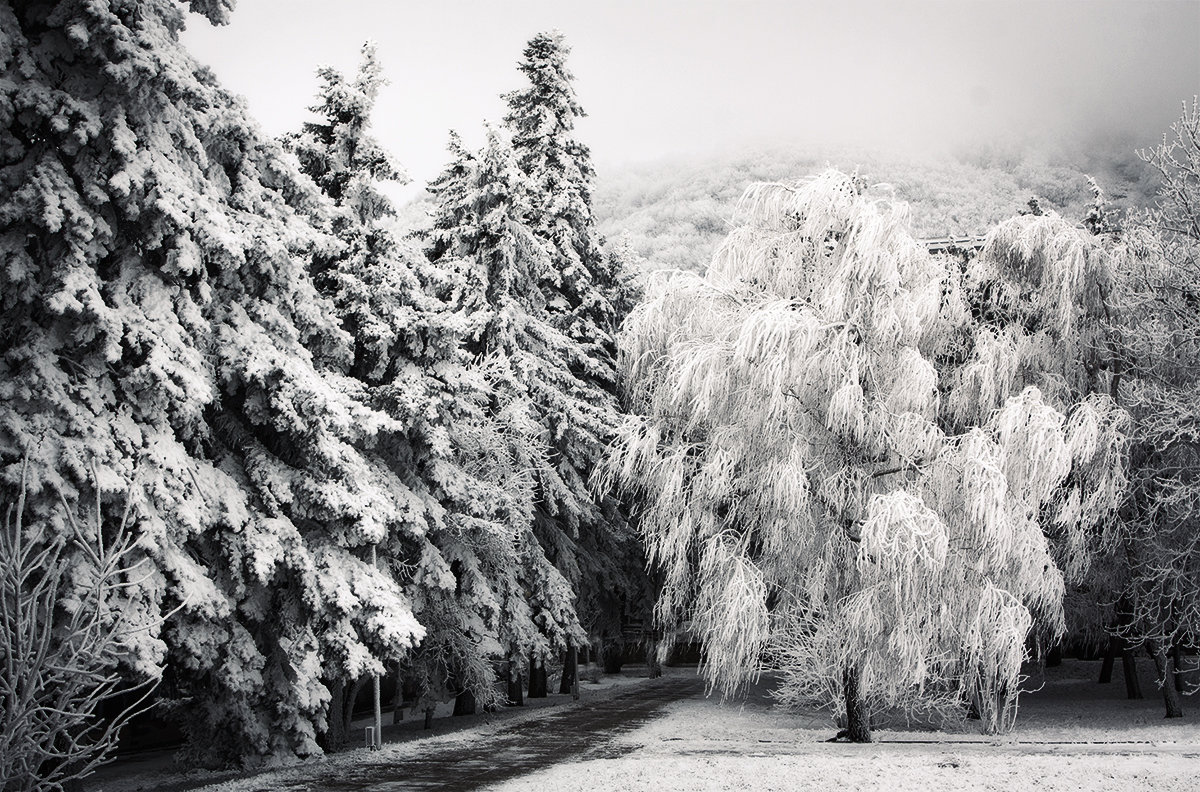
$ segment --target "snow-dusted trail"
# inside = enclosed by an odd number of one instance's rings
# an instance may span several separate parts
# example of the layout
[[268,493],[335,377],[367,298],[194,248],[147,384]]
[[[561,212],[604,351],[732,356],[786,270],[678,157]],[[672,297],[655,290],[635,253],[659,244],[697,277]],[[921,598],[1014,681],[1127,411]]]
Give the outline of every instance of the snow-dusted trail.
[[461,734],[386,747],[380,752],[354,751],[324,763],[246,778],[206,788],[214,792],[306,792],[310,790],[370,790],[374,792],[403,792],[432,790],[459,792],[483,788],[540,771],[560,763],[612,758],[636,750],[636,746],[617,738],[646,724],[674,702],[703,696],[703,681],[691,673],[646,680],[616,694],[589,700],[587,696],[577,704],[524,713],[482,730],[472,729]]

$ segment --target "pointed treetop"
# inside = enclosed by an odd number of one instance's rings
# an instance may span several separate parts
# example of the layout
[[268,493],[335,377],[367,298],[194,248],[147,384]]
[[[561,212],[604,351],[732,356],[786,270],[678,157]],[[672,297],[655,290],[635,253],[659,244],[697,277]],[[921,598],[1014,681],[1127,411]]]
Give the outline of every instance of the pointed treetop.
[[503,97],[510,109],[504,120],[514,131],[517,137],[543,137],[555,134],[559,127],[568,132],[574,129],[574,118],[587,115],[579,103],[573,87],[574,76],[567,68],[566,59],[571,50],[560,31],[536,34],[526,47],[523,60],[517,65],[530,81],[529,87],[508,93]]
[[189,10],[207,18],[213,25],[223,25],[228,23],[229,17],[235,6],[237,0],[188,0],[188,6]]
[[362,61],[355,79],[351,81],[331,66],[322,66],[316,72],[323,85],[318,90],[317,103],[309,107],[319,120],[304,123],[301,134],[287,136],[286,142],[299,158],[302,169],[331,197],[340,204],[350,201],[368,215],[393,215],[394,211],[390,201],[372,185],[365,184],[362,180],[408,182],[408,177],[390,153],[369,133],[371,113],[380,88],[387,84],[377,57],[375,43],[368,41],[362,46]]

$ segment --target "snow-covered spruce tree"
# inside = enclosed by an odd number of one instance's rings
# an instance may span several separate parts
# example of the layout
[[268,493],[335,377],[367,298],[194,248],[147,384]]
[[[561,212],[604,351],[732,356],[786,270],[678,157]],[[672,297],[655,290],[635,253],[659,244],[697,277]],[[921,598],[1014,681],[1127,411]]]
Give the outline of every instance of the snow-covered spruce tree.
[[[605,411],[609,427],[620,423],[620,410],[616,397],[615,333],[633,303],[627,274],[620,270],[625,259],[617,252],[606,251],[592,215],[591,198],[595,175],[588,147],[577,138],[575,120],[585,115],[576,95],[566,61],[570,50],[559,32],[537,34],[529,41],[519,68],[530,84],[504,97],[509,109],[505,119],[519,166],[530,182],[527,223],[546,246],[552,265],[537,275],[536,284],[543,294],[550,324],[577,344],[581,353],[572,371],[593,393],[594,407]],[[552,458],[560,477],[576,495],[568,500],[544,500],[537,530],[556,564],[566,573],[579,595],[578,608],[594,639],[619,630],[623,614],[647,602],[641,551],[623,505],[609,493],[599,493],[594,500],[581,495],[604,454],[604,444],[571,442],[571,432],[556,432]]]
[[[767,183],[750,187],[741,205],[746,222],[725,240],[705,278],[677,271],[657,276],[621,335],[622,360],[636,412],[622,431],[608,470],[644,498],[643,532],[653,561],[663,569],[665,584],[656,614],[669,630],[688,622],[704,646],[704,668],[711,685],[729,694],[757,675],[765,656],[783,670],[780,700],[823,704],[845,719],[850,740],[870,740],[869,713],[891,706],[913,711],[954,710],[972,702],[991,730],[1011,724],[1028,635],[1035,624],[1052,635],[1062,630],[1063,574],[1038,517],[1048,511],[1074,532],[1082,509],[1063,486],[1085,469],[1109,494],[1119,486],[1120,413],[1097,399],[1086,399],[1066,415],[1026,372],[990,374],[975,362],[1004,340],[971,313],[957,266],[929,255],[907,230],[907,207],[870,198],[862,181],[829,171],[798,187]],[[1081,543],[1066,543],[1065,565],[1080,566]]]
[[[362,383],[344,375],[353,363],[350,341],[308,273],[309,262],[340,245],[308,220],[324,212],[324,202],[276,144],[262,137],[242,106],[185,53],[177,40],[187,12],[169,0],[34,2],[0,3],[0,56],[3,74],[0,108],[0,315],[0,487],[13,494],[22,457],[29,460],[25,523],[29,537],[67,535],[65,508],[82,515],[94,464],[104,531],[116,530],[126,506],[126,482],[137,480],[130,497],[138,550],[154,571],[126,589],[127,607],[175,612],[160,636],[141,639],[124,658],[129,673],[151,675],[165,658],[195,759],[213,762],[279,760],[315,752],[330,696],[321,680],[328,655],[347,658],[358,674],[402,658],[423,636],[402,586],[367,563],[370,545],[409,532],[422,505],[395,472],[360,449],[388,436],[396,420],[368,406]],[[222,22],[232,3],[192,1],[190,7]]]
[[1160,144],[1139,154],[1162,178],[1157,205],[1147,214],[1130,219],[1116,248],[1118,264],[1115,328],[1125,369],[1119,396],[1135,418],[1131,498],[1125,514],[1133,618],[1126,637],[1147,647],[1155,662],[1168,718],[1182,715],[1182,706],[1174,685],[1172,647],[1195,646],[1200,639],[1200,452],[1200,105],[1194,99]]
[[447,272],[459,272],[462,284],[451,297],[470,322],[466,345],[490,390],[489,417],[495,422],[514,470],[527,474],[513,480],[522,485],[508,508],[520,563],[497,587],[502,605],[500,643],[514,675],[524,669],[524,658],[529,656],[531,689],[537,695],[548,655],[584,638],[574,607],[575,592],[551,562],[533,530],[547,504],[579,514],[590,495],[580,479],[564,479],[555,455],[562,444],[598,444],[606,429],[605,394],[573,373],[587,358],[577,343],[551,325],[539,284],[553,264],[542,239],[526,224],[530,186],[517,164],[506,132],[489,128],[485,149],[474,156],[452,135],[453,162],[430,188],[439,199],[429,240],[429,257]]
[[[502,653],[499,639],[505,596],[520,560],[514,534],[528,524],[528,503],[532,496],[529,477],[516,473],[500,426],[486,414],[488,386],[462,347],[469,317],[453,305],[465,281],[457,269],[439,269],[407,240],[396,240],[391,225],[395,212],[390,200],[379,191],[379,181],[404,179],[400,170],[369,133],[369,116],[383,79],[373,46],[368,44],[357,76],[352,82],[328,67],[318,71],[323,84],[314,111],[319,118],[287,141],[305,171],[335,203],[331,229],[346,245],[327,260],[317,260],[314,272],[318,288],[330,296],[355,344],[354,375],[365,384],[371,404],[399,422],[373,449],[426,506],[415,514],[422,526],[402,541],[386,548],[381,562],[409,587],[416,616],[427,632],[418,651],[403,663],[402,673],[417,682],[419,707],[451,696],[459,696],[459,711],[473,711],[475,703],[491,705],[498,700],[491,658]],[[341,711],[348,722],[350,698]],[[344,674],[339,665],[328,673]]]

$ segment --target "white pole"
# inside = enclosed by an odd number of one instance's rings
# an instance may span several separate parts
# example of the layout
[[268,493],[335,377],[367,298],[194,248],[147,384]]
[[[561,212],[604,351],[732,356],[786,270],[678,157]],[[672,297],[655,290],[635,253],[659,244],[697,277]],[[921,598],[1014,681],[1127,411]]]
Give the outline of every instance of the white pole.
[[[382,725],[380,691],[380,677],[377,673],[373,678],[374,720],[374,743],[373,748],[377,749],[381,748],[382,742]],[[371,561],[373,568],[377,568],[377,558],[376,545],[373,544],[371,550]]]

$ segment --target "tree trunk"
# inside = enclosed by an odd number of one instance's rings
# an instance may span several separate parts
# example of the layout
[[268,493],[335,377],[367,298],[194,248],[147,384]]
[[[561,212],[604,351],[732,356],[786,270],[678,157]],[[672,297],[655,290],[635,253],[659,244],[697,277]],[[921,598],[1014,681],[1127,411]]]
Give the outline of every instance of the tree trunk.
[[507,696],[509,705],[514,706],[524,706],[524,701],[523,676],[518,669],[518,664],[512,660],[509,664]]
[[860,695],[859,686],[861,675],[857,668],[847,667],[844,672],[844,693],[846,705],[847,723],[845,735],[850,742],[859,743],[868,743],[872,741],[870,729],[869,712],[866,702]]
[[559,688],[559,694],[575,693],[575,689],[577,673],[577,650],[573,644],[569,644],[564,656],[564,661]]
[[1175,664],[1172,657],[1163,646],[1152,643],[1147,646],[1153,659],[1158,677],[1158,682],[1163,696],[1166,718],[1178,718],[1182,716],[1181,698],[1174,684]]
[[468,689],[464,689],[456,696],[453,716],[476,715],[476,698],[473,692]]
[[1183,675],[1181,669],[1181,659],[1182,653],[1179,646],[1175,645],[1172,650],[1172,657],[1174,668],[1174,685],[1177,692],[1182,693],[1184,689],[1184,684]]
[[622,666],[622,652],[616,645],[610,644],[604,644],[601,649],[601,656],[605,674],[619,674]]
[[393,700],[393,724],[399,723],[403,720],[405,707],[403,667],[398,663],[396,669],[395,690]]
[[1049,650],[1046,656],[1044,665],[1046,668],[1062,666],[1062,654],[1061,645],[1056,645]]
[[528,698],[544,698],[548,696],[547,674],[543,659],[536,654],[532,654],[530,661]]
[[1125,680],[1128,699],[1142,699],[1143,695],[1140,684],[1137,671],[1136,662],[1133,651],[1126,646],[1122,645],[1122,651],[1123,673]]
[[344,703],[343,718],[343,730],[345,734],[349,735],[352,723],[358,696],[365,686],[368,679],[364,677],[354,681],[350,687]]
[[424,711],[424,729],[428,730],[432,728],[435,711],[435,707],[427,707]]
[[331,697],[327,713],[327,726],[321,741],[321,748],[327,752],[335,752],[345,744],[347,740],[346,727],[344,718],[346,685],[344,680],[335,680],[328,683]]
[[[1132,609],[1128,597],[1122,597],[1117,604],[1116,610],[1117,618],[1117,634],[1112,637],[1122,654],[1123,673],[1125,680],[1128,699],[1139,699],[1143,698],[1139,679],[1137,673],[1136,661],[1133,652],[1124,636],[1120,632],[1122,628],[1127,627],[1132,623]],[[1135,558],[1130,558],[1131,565],[1136,567]],[[1131,551],[1127,548],[1127,553]]]
[[1104,658],[1098,683],[1103,684],[1111,683],[1112,675],[1116,656],[1121,653],[1121,648],[1120,639],[1114,636],[1111,636],[1107,650]]
[[659,644],[657,631],[656,631],[645,637],[645,653],[649,679],[655,679],[662,676],[662,666],[659,660],[659,655],[658,648]]

